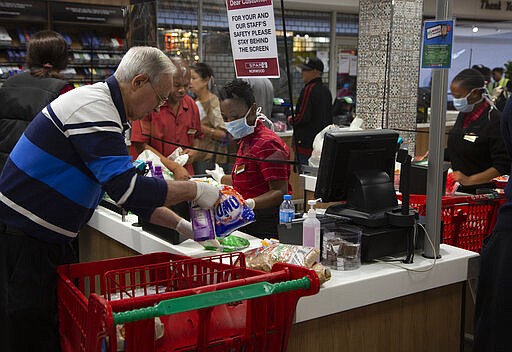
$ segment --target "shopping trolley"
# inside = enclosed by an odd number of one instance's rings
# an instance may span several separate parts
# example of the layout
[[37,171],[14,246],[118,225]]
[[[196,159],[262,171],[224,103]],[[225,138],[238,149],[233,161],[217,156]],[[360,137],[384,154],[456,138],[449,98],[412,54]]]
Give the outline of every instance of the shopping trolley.
[[[317,275],[312,269],[281,263],[275,264],[270,273],[246,268],[243,253],[232,253],[194,259],[167,253],[156,253],[145,255],[87,263],[63,265],[58,268],[58,297],[61,343],[63,352],[139,351],[285,351],[297,302],[300,297],[317,293],[320,285]],[[155,317],[159,317],[163,327],[160,336],[155,335]],[[118,330],[123,331],[124,346],[117,346]]]
[[[443,196],[441,217],[443,228],[440,242],[476,252],[480,252],[483,239],[490,234],[495,224],[498,210],[504,199],[502,195],[495,193],[490,194]],[[422,195],[410,194],[410,206],[418,211],[420,218],[426,216],[426,196]]]

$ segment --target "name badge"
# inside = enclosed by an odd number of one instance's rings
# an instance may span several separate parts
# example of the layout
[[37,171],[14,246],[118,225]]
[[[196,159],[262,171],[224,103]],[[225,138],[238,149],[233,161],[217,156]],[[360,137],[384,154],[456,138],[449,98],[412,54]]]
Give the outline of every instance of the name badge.
[[235,170],[235,174],[238,174],[236,175],[243,173],[245,170],[245,164],[241,164],[237,166]]
[[464,140],[474,143],[477,140],[478,136],[474,135],[465,135],[464,138]]
[[187,134],[190,135],[194,135],[198,132],[196,131],[198,130],[192,128],[188,129]]

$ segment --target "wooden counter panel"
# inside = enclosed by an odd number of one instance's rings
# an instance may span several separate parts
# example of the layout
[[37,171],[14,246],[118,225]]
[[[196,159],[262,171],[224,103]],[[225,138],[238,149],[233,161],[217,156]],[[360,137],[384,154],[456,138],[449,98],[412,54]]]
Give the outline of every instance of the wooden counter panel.
[[289,342],[288,352],[317,351],[371,352],[450,351],[459,351],[461,322],[461,310],[463,287],[462,282],[451,285],[359,308],[317,319],[293,325]]
[[138,255],[139,253],[124,245],[106,236],[97,230],[87,225],[80,231],[79,238],[79,257],[80,262],[86,262],[123,257],[128,256]]
[[[415,155],[420,156],[424,155],[429,149],[429,128],[427,127],[420,127],[419,129],[418,127],[416,134],[416,138]],[[444,142],[445,140],[444,146],[445,148],[447,143],[448,137],[448,132],[451,130],[452,126],[446,126],[445,135]]]

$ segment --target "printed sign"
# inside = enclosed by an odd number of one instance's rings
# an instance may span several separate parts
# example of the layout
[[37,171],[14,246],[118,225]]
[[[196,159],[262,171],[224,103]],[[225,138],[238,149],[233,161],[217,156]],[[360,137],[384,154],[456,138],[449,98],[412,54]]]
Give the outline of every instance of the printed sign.
[[424,26],[422,62],[422,68],[450,68],[452,55],[453,40],[454,20],[441,20],[439,21],[425,21]]
[[235,66],[236,74],[237,78],[250,77],[261,77],[278,78],[280,75],[278,62],[274,15],[272,0],[226,0],[227,11],[233,57]]
[[15,19],[16,21],[25,22],[47,22],[47,3],[39,0],[25,0],[23,1],[0,1],[0,16],[3,18]]
[[59,21],[105,25],[122,27],[124,24],[122,7],[81,4],[75,3],[61,3],[54,2],[52,5],[52,15],[54,21]]

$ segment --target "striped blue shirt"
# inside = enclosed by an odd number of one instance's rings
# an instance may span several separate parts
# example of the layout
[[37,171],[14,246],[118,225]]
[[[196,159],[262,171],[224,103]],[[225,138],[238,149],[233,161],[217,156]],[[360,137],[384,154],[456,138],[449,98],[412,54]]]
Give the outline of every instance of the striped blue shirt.
[[113,76],[104,82],[78,88],[60,96],[41,111],[30,124],[11,153],[0,177],[0,222],[15,227],[36,238],[49,242],[58,243],[73,239],[90,218],[105,192],[120,205],[148,220],[155,207],[163,205],[167,191],[166,181],[136,175],[124,139],[124,132],[129,127],[118,82]]

